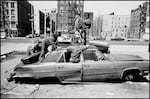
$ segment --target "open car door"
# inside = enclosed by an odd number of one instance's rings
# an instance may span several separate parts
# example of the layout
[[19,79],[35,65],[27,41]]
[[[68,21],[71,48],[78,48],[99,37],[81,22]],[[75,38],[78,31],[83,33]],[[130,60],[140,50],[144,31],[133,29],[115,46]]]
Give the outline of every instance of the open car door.
[[82,67],[81,63],[77,63],[67,62],[65,57],[65,53],[64,55],[63,53],[57,62],[55,68],[56,66],[56,76],[62,83],[67,82],[77,82],[81,81],[81,80],[82,74],[81,76],[82,72]]

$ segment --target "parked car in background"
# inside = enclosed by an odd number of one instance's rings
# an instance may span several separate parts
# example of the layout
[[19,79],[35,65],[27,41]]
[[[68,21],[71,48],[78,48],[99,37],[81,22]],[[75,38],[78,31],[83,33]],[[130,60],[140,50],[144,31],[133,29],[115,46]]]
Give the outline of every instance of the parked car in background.
[[148,74],[149,70],[149,60],[146,60],[138,56],[133,55],[117,54],[104,54],[99,51],[96,47],[92,46],[91,46],[85,50],[80,52],[80,61],[77,63],[73,63],[69,61],[70,59],[70,53],[67,52],[66,49],[57,50],[47,55],[43,61],[35,63],[29,64],[25,64],[21,63],[16,66],[13,70],[9,79],[7,80],[11,81],[14,80],[18,81],[21,79],[28,78],[37,79],[41,78],[48,77],[51,79],[51,77],[55,77],[62,83],[90,81],[106,81],[119,79],[122,81],[134,81],[139,79],[145,75]]
[[4,35],[1,35],[0,37],[1,39],[5,39],[8,38]]
[[149,33],[143,35],[143,40],[145,41],[149,41]]
[[29,34],[25,37],[28,38],[32,38],[32,34]]
[[127,41],[133,41],[131,42],[141,41],[138,39],[128,38]]
[[6,39],[6,37],[7,39],[6,32],[1,31],[0,38],[2,39]]
[[116,38],[111,38],[111,41],[121,41],[126,40],[124,38],[118,37]]

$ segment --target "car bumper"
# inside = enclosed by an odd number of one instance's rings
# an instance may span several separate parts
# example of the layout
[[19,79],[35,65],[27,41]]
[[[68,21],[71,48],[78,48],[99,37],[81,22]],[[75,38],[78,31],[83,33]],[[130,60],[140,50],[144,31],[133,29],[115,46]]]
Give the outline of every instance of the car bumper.
[[149,73],[149,71],[143,71],[143,76],[150,74]]

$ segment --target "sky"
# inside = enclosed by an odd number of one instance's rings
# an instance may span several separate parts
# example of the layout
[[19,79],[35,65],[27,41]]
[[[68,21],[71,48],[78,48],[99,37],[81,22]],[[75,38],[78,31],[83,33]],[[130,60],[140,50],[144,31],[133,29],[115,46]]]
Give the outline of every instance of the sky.
[[[84,1],[84,12],[92,12],[94,13],[94,17],[100,15],[105,14],[109,14],[109,13],[113,12],[117,15],[130,15],[131,11],[131,10],[136,8],[141,4],[147,0],[143,0],[141,1]],[[45,9],[52,9],[57,8],[57,1],[30,1],[32,4],[42,10]]]

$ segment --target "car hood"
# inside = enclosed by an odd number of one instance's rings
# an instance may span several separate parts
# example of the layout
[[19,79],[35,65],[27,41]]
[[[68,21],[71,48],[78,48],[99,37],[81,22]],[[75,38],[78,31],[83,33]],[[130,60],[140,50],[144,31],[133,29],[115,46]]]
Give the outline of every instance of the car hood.
[[110,54],[106,56],[111,60],[118,61],[144,61],[145,59],[139,56],[134,55],[120,54]]

